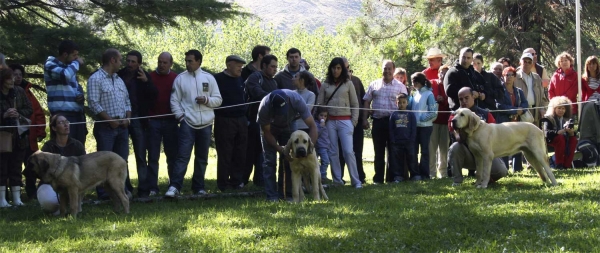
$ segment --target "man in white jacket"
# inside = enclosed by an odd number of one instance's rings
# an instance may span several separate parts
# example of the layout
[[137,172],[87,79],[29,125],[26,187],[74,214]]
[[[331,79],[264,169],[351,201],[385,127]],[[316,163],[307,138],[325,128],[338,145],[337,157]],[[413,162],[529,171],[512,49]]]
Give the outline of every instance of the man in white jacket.
[[204,182],[205,173],[208,160],[208,154],[212,131],[212,126],[214,118],[214,108],[219,107],[223,101],[216,81],[212,75],[204,71],[200,68],[202,61],[202,54],[197,50],[191,50],[185,53],[186,69],[188,70],[178,75],[174,82],[170,102],[172,111],[180,123],[179,132],[179,149],[172,175],[170,175],[170,186],[164,197],[174,197],[178,195],[183,185],[183,181],[191,155],[193,147],[195,151],[194,171],[192,181],[192,189],[195,194],[201,195],[206,194]]

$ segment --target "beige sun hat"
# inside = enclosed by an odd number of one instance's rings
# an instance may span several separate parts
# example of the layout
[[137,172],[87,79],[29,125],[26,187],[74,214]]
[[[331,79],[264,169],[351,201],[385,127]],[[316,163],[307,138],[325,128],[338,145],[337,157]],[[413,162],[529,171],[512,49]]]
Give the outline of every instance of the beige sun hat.
[[428,59],[435,58],[442,58],[446,57],[446,55],[442,53],[442,51],[438,48],[430,48],[427,53],[426,57],[424,57]]

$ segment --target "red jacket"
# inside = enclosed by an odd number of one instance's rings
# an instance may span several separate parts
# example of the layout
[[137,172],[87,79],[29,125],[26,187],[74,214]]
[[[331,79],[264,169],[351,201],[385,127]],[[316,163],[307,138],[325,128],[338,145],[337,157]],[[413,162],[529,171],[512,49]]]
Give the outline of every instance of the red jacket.
[[[578,86],[578,76],[576,72],[571,68],[566,75],[561,68],[558,68],[552,77],[550,82],[548,91],[549,95],[549,99],[559,96],[565,96],[570,99],[573,103],[577,102]],[[572,112],[575,113],[577,112],[577,104],[572,105]]]
[[38,144],[37,137],[46,138],[46,119],[45,114],[39,102],[35,96],[31,91],[32,84],[28,82],[24,90],[25,90],[26,95],[32,106],[33,112],[30,118],[32,125],[43,125],[45,126],[30,127],[29,132],[30,149],[33,151],[37,151],[39,149]]
[[[450,110],[448,102],[448,98],[444,90],[444,87],[441,80],[437,79],[432,79],[434,80],[430,80],[433,94],[435,99],[438,104],[438,114],[437,118],[432,122],[435,124],[440,124],[444,125],[448,123],[448,120],[450,116]],[[437,101],[437,98],[439,94],[443,97],[442,101]]]
[[596,89],[592,89],[591,86],[590,88],[588,82],[584,79],[582,79],[582,101],[586,101],[592,96],[594,92],[596,92],[600,93],[600,86]]
[[422,72],[426,77],[429,81],[431,81],[435,79],[439,79],[439,73],[438,75],[439,69],[433,69],[429,67],[422,71]]

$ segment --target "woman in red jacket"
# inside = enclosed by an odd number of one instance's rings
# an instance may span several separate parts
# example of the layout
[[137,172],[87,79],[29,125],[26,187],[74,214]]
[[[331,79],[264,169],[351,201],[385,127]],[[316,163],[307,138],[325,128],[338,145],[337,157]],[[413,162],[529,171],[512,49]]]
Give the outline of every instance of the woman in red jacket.
[[600,64],[597,56],[593,55],[594,56],[590,56],[586,59],[584,72],[582,75],[582,101],[587,101],[591,99],[594,100],[600,100]]
[[[577,102],[578,86],[578,77],[577,73],[573,69],[574,62],[574,58],[566,52],[564,52],[556,57],[555,63],[558,69],[556,71],[553,75],[551,79],[548,92],[549,94],[549,99],[560,96],[566,96],[570,101]],[[573,115],[577,115],[577,104],[572,105],[572,111]]]

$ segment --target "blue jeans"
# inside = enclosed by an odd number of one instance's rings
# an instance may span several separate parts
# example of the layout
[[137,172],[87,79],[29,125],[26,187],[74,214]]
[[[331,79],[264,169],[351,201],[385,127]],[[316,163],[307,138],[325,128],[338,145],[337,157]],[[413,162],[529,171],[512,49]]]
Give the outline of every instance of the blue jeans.
[[[138,194],[143,193],[149,192],[149,188],[147,184],[147,178],[148,172],[146,147],[147,141],[147,130],[142,125],[141,121],[137,119],[132,120],[128,130],[133,146],[136,162],[137,171],[138,177]],[[133,115],[132,117],[137,117],[137,115]]]
[[170,179],[170,186],[173,186],[179,190],[181,190],[193,148],[195,152],[194,169],[192,180],[192,191],[195,193],[200,190],[204,190],[205,188],[204,178],[208,160],[208,154],[212,131],[212,125],[199,129],[195,129],[191,127],[183,120],[180,125],[179,130],[179,141],[178,154],[176,160],[172,179]]
[[[145,185],[148,191],[159,191],[158,184],[159,158],[160,158],[161,144],[162,143],[167,162],[167,168],[169,179],[173,179],[173,171],[178,151],[178,128],[179,130],[178,122],[174,119],[149,119],[149,126],[147,130],[148,136],[147,148],[148,150],[148,167]],[[140,189],[142,184],[140,181]]]
[[433,126],[427,127],[417,127],[417,134],[416,136],[417,140],[417,144],[415,147],[415,151],[420,145],[420,152],[419,173],[423,179],[430,178],[429,157],[429,150],[430,138],[433,131]]
[[[514,172],[518,172],[523,170],[523,164],[522,166],[523,160],[523,154],[520,152],[517,153],[512,155],[512,164],[513,170]],[[508,156],[501,158],[507,168],[509,168],[509,162],[508,164],[509,158]]]
[[[267,196],[267,200],[271,200],[284,199],[284,173],[286,184],[287,197],[291,197],[291,172],[289,164],[287,161],[284,162],[285,174],[281,165],[278,168],[278,172],[276,173],[277,155],[276,149],[267,143],[261,130],[261,141],[263,149],[264,161],[263,166],[263,174],[265,190]],[[286,145],[292,132],[292,129],[277,129],[272,127],[271,131],[278,144],[282,146]],[[276,178],[276,174],[277,174],[277,181]]]
[[328,150],[328,147],[318,147],[320,148],[316,148],[317,155],[320,157],[320,170],[321,178],[326,178],[327,176],[327,170],[329,166],[330,162]]
[[[94,136],[96,140],[97,146],[97,151],[111,151],[119,155],[126,161],[128,160],[129,152],[129,142],[128,129],[126,128],[119,127],[113,130],[108,123],[95,123],[93,131]],[[132,192],[133,188],[130,181],[129,174],[127,171],[127,176],[126,180],[125,185],[126,190]],[[101,186],[96,188],[99,199],[100,198],[105,197],[106,195]]]
[[354,127],[351,120],[329,120],[326,124],[330,140],[330,158],[333,182],[339,184],[343,184],[341,176],[341,168],[339,154],[338,137],[341,142],[345,160],[347,163],[352,186],[362,185],[358,175],[356,160],[353,149],[353,135]]

